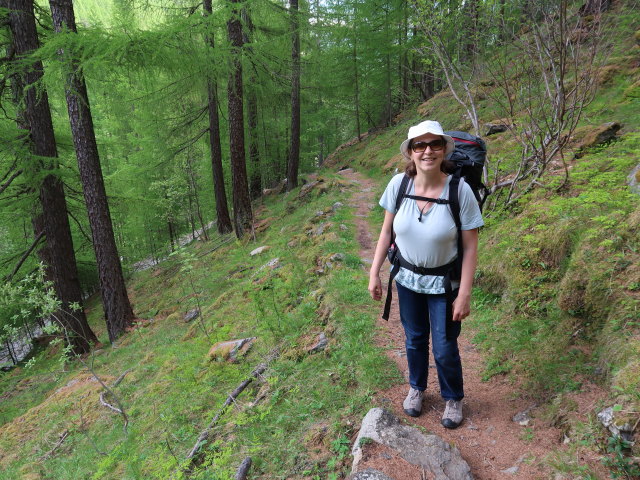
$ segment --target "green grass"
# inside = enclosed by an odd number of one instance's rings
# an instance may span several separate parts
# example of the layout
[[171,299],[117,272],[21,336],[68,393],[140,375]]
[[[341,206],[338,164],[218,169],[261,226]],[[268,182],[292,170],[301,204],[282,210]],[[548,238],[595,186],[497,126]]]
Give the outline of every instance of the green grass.
[[[194,243],[155,268],[134,275],[128,288],[138,317],[152,321],[120,338],[114,348],[108,346],[99,302],[90,303],[89,319],[104,346],[87,360],[108,384],[129,368],[130,372],[115,390],[131,421],[125,434],[122,417],[99,405],[97,388],[79,394],[63,389],[60,401],[51,405],[41,402],[86,371],[79,363],[67,364],[64,372],[55,354],[42,353],[31,370],[18,369],[0,378],[4,398],[1,429],[4,433],[21,414],[34,429],[30,433],[2,434],[0,446],[4,452],[19,452],[2,459],[3,479],[41,473],[43,478],[142,479],[175,477],[188,450],[227,396],[276,345],[282,353],[260,380],[250,385],[216,427],[213,440],[205,447],[205,461],[192,478],[230,478],[244,456],[254,457],[252,472],[271,478],[285,478],[307,471],[320,475],[342,475],[348,468],[343,454],[330,445],[349,434],[371,404],[373,392],[400,380],[400,374],[373,342],[375,316],[366,289],[366,276],[358,255],[353,213],[346,205],[331,213],[334,202],[349,203],[339,178],[327,174],[328,192],[296,200],[297,191],[280,198],[265,198],[262,218],[271,218],[268,228],[253,242],[230,241],[212,252],[222,239]],[[207,361],[206,355],[213,342],[256,335],[257,342],[247,356],[232,364]],[[323,330],[331,342],[324,352],[312,355],[305,352]],[[202,307],[202,322],[183,323],[183,315],[198,304]],[[65,429],[70,434],[52,456],[43,458]],[[317,238],[305,232],[327,221],[332,224]],[[309,440],[308,433],[319,425],[325,425],[320,439]],[[250,256],[249,252],[262,244],[271,248],[260,255]],[[256,407],[249,405],[260,391],[266,396]],[[272,269],[265,264],[278,257],[280,267]],[[313,461],[307,459],[308,449],[318,449]],[[344,254],[344,260],[329,260],[334,253]],[[18,389],[29,380],[30,388]],[[321,219],[316,212],[328,214]]]

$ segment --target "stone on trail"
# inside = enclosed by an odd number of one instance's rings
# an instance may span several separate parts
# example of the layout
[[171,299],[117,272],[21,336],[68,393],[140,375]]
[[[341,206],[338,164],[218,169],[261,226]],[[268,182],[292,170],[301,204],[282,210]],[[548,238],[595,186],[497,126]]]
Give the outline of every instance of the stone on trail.
[[473,478],[469,467],[457,448],[450,445],[441,438],[435,435],[425,435],[415,428],[400,423],[399,419],[389,412],[380,408],[372,408],[362,420],[362,425],[354,444],[352,451],[354,458],[352,469],[353,474],[358,473],[358,465],[362,458],[361,439],[368,438],[380,444],[396,450],[403,459],[414,465],[420,466],[434,475],[435,480],[472,480]]
[[368,468],[349,476],[346,480],[393,480],[392,478],[381,472],[372,468]]
[[248,337],[250,338],[238,339],[229,341],[219,342],[212,346],[207,356],[209,360],[228,361],[232,362],[236,361],[238,357],[245,354],[249,349],[257,337]]

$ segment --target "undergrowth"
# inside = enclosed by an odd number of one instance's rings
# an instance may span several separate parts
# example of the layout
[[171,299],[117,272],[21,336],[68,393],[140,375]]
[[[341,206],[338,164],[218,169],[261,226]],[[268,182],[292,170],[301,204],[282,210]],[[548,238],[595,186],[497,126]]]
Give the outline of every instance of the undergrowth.
[[[104,383],[110,384],[125,371],[130,371],[114,391],[124,405],[130,422],[125,434],[121,418],[99,404],[100,386],[77,361],[60,366],[58,351],[43,351],[29,370],[20,367],[0,377],[3,405],[0,430],[1,478],[100,479],[181,478],[187,451],[227,397],[275,347],[281,352],[269,369],[243,392],[215,428],[211,440],[203,447],[203,462],[190,478],[231,478],[245,455],[253,458],[252,474],[273,478],[290,478],[298,475],[343,476],[348,462],[342,447],[371,403],[372,393],[399,380],[399,372],[373,343],[374,319],[366,288],[366,275],[359,257],[352,210],[345,206],[351,187],[338,176],[329,176],[301,200],[296,190],[283,198],[266,198],[256,211],[266,227],[254,241],[239,242],[228,237],[196,242],[157,266],[135,275],[129,283],[130,295],[139,320],[137,326],[109,347],[99,302],[94,298],[88,305],[88,321],[103,343],[87,360]],[[250,352],[233,363],[208,360],[207,353],[215,342],[257,336]],[[323,332],[329,345],[317,354],[308,352]],[[200,318],[185,324],[185,313],[199,308]],[[269,246],[262,254],[249,255],[258,246]]]

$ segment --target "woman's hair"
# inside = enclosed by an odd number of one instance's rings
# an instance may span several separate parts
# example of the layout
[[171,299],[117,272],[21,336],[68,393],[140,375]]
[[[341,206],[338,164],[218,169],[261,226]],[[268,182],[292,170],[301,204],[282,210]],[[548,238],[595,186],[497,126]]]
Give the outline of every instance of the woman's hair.
[[[455,164],[449,160],[445,159],[441,164],[440,169],[443,173],[450,174],[455,171]],[[416,167],[414,161],[410,158],[405,167],[405,173],[410,177],[414,177],[417,173]],[[410,152],[412,147],[413,139],[411,139],[408,145],[408,149]]]

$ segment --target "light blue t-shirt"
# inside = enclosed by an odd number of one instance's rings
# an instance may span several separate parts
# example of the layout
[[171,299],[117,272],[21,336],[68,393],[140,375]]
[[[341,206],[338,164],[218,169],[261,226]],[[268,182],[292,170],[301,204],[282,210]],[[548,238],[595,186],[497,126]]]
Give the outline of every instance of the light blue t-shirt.
[[[419,222],[420,211],[415,200],[404,197],[399,209],[395,213],[395,203],[404,173],[393,176],[382,196],[379,203],[385,210],[395,214],[393,228],[396,235],[395,241],[403,257],[411,264],[422,267],[432,268],[448,264],[457,257],[457,229],[448,204],[433,204],[423,213]],[[401,285],[419,293],[438,294],[445,293],[443,276],[420,275],[401,267],[395,279]],[[461,230],[471,230],[480,227],[484,224],[478,204],[470,187],[461,179],[459,186]],[[448,199],[451,176],[448,176],[440,198]],[[415,186],[412,178],[407,187],[406,194],[415,196]],[[452,288],[458,288],[458,282],[452,282]]]

